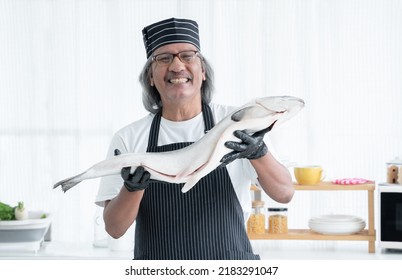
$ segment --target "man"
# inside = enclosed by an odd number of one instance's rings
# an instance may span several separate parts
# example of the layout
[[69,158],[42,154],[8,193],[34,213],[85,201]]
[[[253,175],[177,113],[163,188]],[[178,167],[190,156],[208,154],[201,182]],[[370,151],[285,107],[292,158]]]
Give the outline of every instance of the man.
[[[120,176],[103,177],[96,203],[105,205],[104,216],[106,230],[113,238],[120,238],[136,220],[134,259],[260,259],[253,252],[246,233],[244,210],[250,208],[250,196],[249,187],[251,183],[257,182],[270,197],[279,202],[286,203],[290,201],[294,192],[291,177],[287,169],[276,160],[263,141],[266,130],[250,136],[240,130],[235,133],[241,142],[226,142],[227,147],[234,150],[223,158],[221,166],[203,178],[186,194],[181,193],[182,184],[173,184],[149,179],[150,174],[140,166],[131,173],[130,168],[123,168]],[[109,148],[108,156],[131,152],[160,152],[180,149],[198,140],[220,120],[234,109],[211,103],[212,93],[212,69],[200,51],[198,24],[193,20],[172,18],[149,25],[143,29],[143,37],[148,59],[140,76],[140,80],[144,90],[143,95],[144,106],[151,114],[123,128],[116,133]]]

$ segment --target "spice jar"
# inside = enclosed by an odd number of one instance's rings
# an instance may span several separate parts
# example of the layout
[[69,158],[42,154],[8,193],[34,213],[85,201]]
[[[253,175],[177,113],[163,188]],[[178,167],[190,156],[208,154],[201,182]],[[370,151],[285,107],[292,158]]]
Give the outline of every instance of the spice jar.
[[399,158],[397,157],[392,160],[386,163],[387,165],[387,183],[390,184],[401,184],[402,186],[402,160]]
[[248,220],[247,225],[247,229],[248,233],[260,234],[264,234],[265,232],[265,216],[263,208],[264,206],[264,201],[257,200],[259,201],[252,201],[252,212]]
[[252,200],[255,201],[261,201],[261,189],[259,188],[255,185],[251,185],[250,188],[250,189],[252,192]]
[[268,232],[277,234],[280,233],[287,233],[288,231],[288,222],[287,213],[288,209],[286,208],[268,208],[269,222]]

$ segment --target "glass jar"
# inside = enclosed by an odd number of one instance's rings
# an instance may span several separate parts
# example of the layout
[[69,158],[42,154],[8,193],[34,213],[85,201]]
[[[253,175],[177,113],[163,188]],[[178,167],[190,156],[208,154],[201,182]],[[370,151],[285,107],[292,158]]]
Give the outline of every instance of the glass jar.
[[281,233],[287,233],[288,231],[288,219],[287,214],[288,209],[286,208],[268,208],[268,213],[269,217],[268,222],[269,223],[268,228],[268,232],[276,234]]
[[264,205],[264,201],[252,201],[252,212],[248,220],[247,225],[247,229],[248,233],[259,234],[264,234],[265,232],[265,222]]
[[98,206],[96,206],[95,216],[94,221],[94,235],[93,246],[95,247],[104,248],[108,246],[107,243],[107,234],[105,230],[105,224],[103,218],[103,208]]
[[252,199],[254,201],[261,201],[261,189],[259,188],[255,185],[251,185],[250,187]]
[[402,160],[399,158],[397,157],[392,160],[386,163],[387,165],[387,183],[390,184],[401,184],[402,186]]

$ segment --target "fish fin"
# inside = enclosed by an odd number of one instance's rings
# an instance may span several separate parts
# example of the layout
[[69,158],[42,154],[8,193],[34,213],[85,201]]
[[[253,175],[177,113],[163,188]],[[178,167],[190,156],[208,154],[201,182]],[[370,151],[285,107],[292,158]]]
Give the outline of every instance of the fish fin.
[[54,183],[53,189],[58,188],[56,187],[61,186],[62,190],[65,192],[67,191],[82,181],[82,180],[84,180],[79,177],[85,173],[81,173],[81,174],[71,177],[68,178],[60,181],[55,184]]
[[199,178],[195,178],[193,177],[187,181],[182,188],[182,190],[181,188],[182,193],[186,193],[187,192],[196,185],[196,184],[199,180]]
[[262,130],[258,131],[252,134],[254,135],[251,136],[256,137],[261,136],[268,132],[270,132],[276,123],[277,121],[276,119],[270,126]]
[[233,113],[232,112],[231,119],[236,122],[240,121],[243,117],[245,112],[248,108],[252,108],[254,106],[246,106],[248,107],[244,107],[240,109]]
[[182,193],[185,193],[195,186],[198,182],[202,178],[206,175],[210,173],[211,172],[205,172],[205,170],[204,170],[207,165],[203,165],[202,167],[198,169],[196,173],[195,173],[191,176],[189,178],[186,182],[182,189],[181,188]]

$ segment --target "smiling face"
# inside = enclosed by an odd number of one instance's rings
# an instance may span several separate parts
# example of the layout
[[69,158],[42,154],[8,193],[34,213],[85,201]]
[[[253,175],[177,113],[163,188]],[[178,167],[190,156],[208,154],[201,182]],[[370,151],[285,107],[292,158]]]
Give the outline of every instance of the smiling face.
[[[155,86],[160,94],[163,105],[170,104],[179,104],[191,102],[201,102],[201,86],[204,79],[205,81],[205,72],[202,66],[201,59],[197,56],[194,61],[188,64],[184,63],[176,56],[170,65],[163,66],[158,64],[155,62],[152,63],[152,73],[150,81],[151,85]],[[186,43],[177,43],[163,46],[154,51],[154,56],[165,53],[176,54],[185,51],[198,51],[194,45]]]

